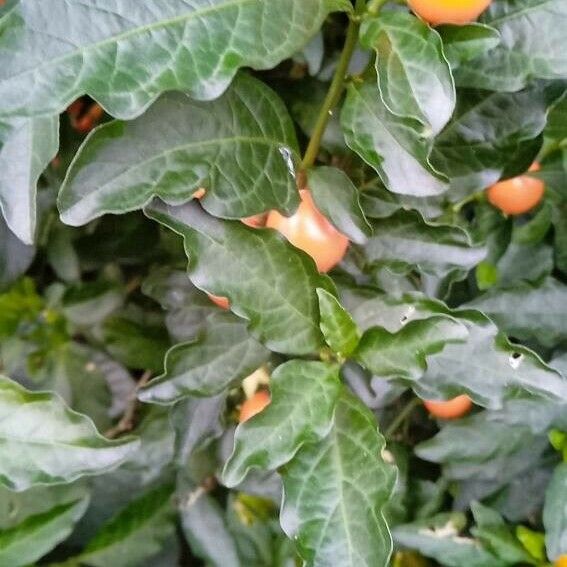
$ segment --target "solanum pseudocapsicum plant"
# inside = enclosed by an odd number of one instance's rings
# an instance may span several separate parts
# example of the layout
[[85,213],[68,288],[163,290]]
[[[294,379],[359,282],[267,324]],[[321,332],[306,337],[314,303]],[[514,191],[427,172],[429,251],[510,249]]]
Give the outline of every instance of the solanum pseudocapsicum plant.
[[567,3],[563,0],[305,0],[7,0],[0,8],[0,360],[0,566],[30,565],[104,566],[173,565],[362,567],[441,565],[450,567],[563,566],[567,560],[567,107]]

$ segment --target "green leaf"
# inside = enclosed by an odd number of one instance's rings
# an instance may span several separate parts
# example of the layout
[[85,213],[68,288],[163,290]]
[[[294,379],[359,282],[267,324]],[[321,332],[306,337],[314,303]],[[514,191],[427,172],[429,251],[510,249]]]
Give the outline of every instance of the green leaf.
[[457,25],[447,24],[436,27],[436,31],[440,34],[443,42],[443,50],[452,68],[455,69],[460,65],[482,54],[499,45],[501,38],[500,34],[497,30],[486,25],[474,22],[466,25]]
[[236,431],[233,453],[225,465],[222,477],[225,485],[232,487],[240,483],[251,468],[274,470],[290,461],[303,445],[316,442],[326,436],[332,425],[333,414],[340,389],[340,384],[337,366],[319,362],[297,361],[289,361],[277,368],[270,381],[271,393],[271,403],[259,414],[239,426]]
[[261,230],[249,228],[240,222],[222,221],[207,215],[195,202],[176,208],[163,206],[155,202],[148,209],[147,214],[184,237],[186,252],[189,258],[189,277],[197,287],[215,295],[228,297],[236,314],[249,320],[250,333],[271,350],[288,354],[306,354],[317,350],[323,345],[323,338],[319,328],[319,315],[316,288],[321,287],[332,292],[334,286],[329,278],[318,273],[312,259],[292,246],[273,230]]
[[504,254],[500,259],[497,265],[497,283],[500,288],[510,288],[524,281],[535,284],[550,275],[553,270],[553,250],[551,246],[545,245],[525,245],[512,241]]
[[364,244],[372,231],[360,205],[358,191],[349,178],[342,170],[330,167],[319,167],[308,171],[308,184],[317,207],[332,224],[352,241],[359,244]]
[[[36,187],[40,175],[56,153],[59,141],[58,116],[36,116],[28,118],[14,118],[7,120],[0,118],[0,209],[10,230],[21,240],[27,244],[33,244],[37,224],[36,211]],[[9,24],[5,23],[0,15],[0,25],[5,32],[0,31],[0,77],[11,59],[2,56],[3,37],[8,37]],[[3,103],[0,116],[5,107]],[[39,89],[47,92],[51,89]]]
[[371,262],[401,270],[408,271],[415,267],[424,273],[439,277],[452,276],[460,279],[472,268],[484,259],[486,251],[482,246],[474,245],[468,233],[458,226],[433,223],[425,221],[419,213],[412,211],[400,211],[386,219],[381,219],[373,222],[374,234],[364,248],[367,258]]
[[385,462],[382,453],[386,443],[377,429],[374,416],[359,400],[343,389],[337,405],[333,427],[324,441],[304,445],[289,464],[283,468],[284,498],[280,519],[282,527],[288,536],[294,540],[306,565],[339,565],[346,567],[359,567],[363,565],[387,565],[391,552],[391,537],[382,511],[391,496],[395,480],[395,469]]
[[388,296],[371,289],[342,289],[341,300],[362,330],[377,326],[382,327],[393,335],[412,322],[443,316],[456,320],[467,327],[469,335],[466,341],[446,344],[440,352],[427,358],[427,370],[419,380],[411,385],[422,398],[429,399],[439,399],[452,397],[466,392],[478,404],[494,408],[501,407],[503,400],[517,396],[519,390],[557,402],[567,400],[567,380],[558,372],[546,364],[532,351],[519,345],[512,345],[486,316],[479,312],[470,310],[449,309],[444,303],[416,294],[407,294],[401,297]]
[[[64,0],[54,0],[47,12],[36,2],[27,0],[16,4],[3,17],[0,49],[0,98],[3,102],[1,115],[58,113],[82,94],[89,94],[114,116],[129,119],[140,114],[164,90],[182,90],[199,99],[214,99],[224,91],[239,68],[246,66],[258,69],[271,68],[300,49],[315,34],[330,11],[349,9],[349,4],[342,0],[315,0],[307,4],[301,0],[283,0],[275,4],[268,0],[198,0],[188,3],[183,0],[174,0],[165,4],[151,0],[141,11],[136,0],[129,0],[103,7],[93,0],[70,4]],[[50,85],[38,89],[36,85]]]
[[563,463],[556,468],[550,483],[546,491],[543,518],[546,536],[545,537],[547,553],[551,560],[556,559],[567,551],[567,463]]
[[62,299],[63,304],[62,309],[65,316],[75,325],[82,327],[91,327],[100,323],[119,308],[122,306],[124,299],[122,289],[114,283],[102,281],[79,283],[70,286],[66,289]]
[[283,104],[274,92],[257,80],[241,73],[223,96],[212,102],[198,102],[181,93],[172,93],[162,96],[142,117],[127,123],[116,121],[100,126],[83,144],[72,163],[60,192],[58,203],[63,222],[78,226],[106,213],[122,213],[142,208],[156,195],[169,204],[179,204],[188,200],[199,187],[208,191],[201,201],[204,208],[213,215],[229,218],[242,218],[273,209],[291,213],[299,203],[291,162],[298,150],[292,122]]
[[175,431],[175,449],[176,461],[180,467],[184,467],[192,454],[212,440],[221,436],[224,430],[222,417],[226,404],[226,394],[207,398],[188,398],[175,404],[170,414],[170,422]]
[[147,369],[160,374],[163,369],[163,362],[170,343],[166,331],[159,325],[134,320],[126,316],[117,315],[105,320],[103,327],[103,337],[105,345],[112,356],[127,366],[136,369]]
[[74,502],[57,506],[46,512],[29,517],[20,524],[9,529],[0,532],[0,564],[12,567],[25,566],[35,562],[69,536],[78,520],[84,515],[89,502],[89,497]]
[[456,97],[455,89],[449,65],[444,55],[441,40],[438,33],[420,20],[406,13],[400,12],[384,12],[378,17],[365,20],[361,29],[361,43],[368,48],[374,48],[377,52],[376,69],[381,97],[387,108],[397,116],[417,119],[430,130],[430,135],[437,135],[450,119],[455,105]]
[[4,417],[0,422],[0,483],[12,489],[23,490],[35,484],[54,484],[71,481],[85,475],[100,474],[116,467],[138,448],[139,443],[131,438],[109,441],[98,434],[92,422],[84,416],[68,409],[57,396],[49,393],[32,393],[6,378],[0,378],[0,414]]
[[319,300],[319,305],[321,314],[320,327],[327,343],[334,352],[342,356],[347,357],[354,351],[358,344],[360,337],[360,332],[358,328],[349,313],[345,310],[334,296],[322,289],[318,289],[317,292]]
[[135,500],[110,520],[89,543],[78,559],[83,564],[95,567],[106,567],[110,565],[119,565],[125,567],[136,567],[144,560],[158,553],[167,540],[173,537],[175,533],[175,526],[173,520],[174,511],[171,498],[173,490],[169,484],[152,490]]
[[220,393],[232,384],[246,377],[268,360],[270,352],[247,333],[246,323],[232,314],[218,311],[208,321],[208,328],[196,340],[177,345],[168,351],[165,361],[165,373],[151,382],[139,392],[139,400],[152,403],[171,403],[190,395],[209,396]]
[[188,493],[186,498],[181,500],[179,507],[183,532],[194,554],[206,561],[207,565],[214,567],[238,567],[242,564],[239,559],[233,535],[229,532],[221,508],[214,498],[206,494],[198,493]]
[[459,513],[446,513],[437,515],[432,518],[398,526],[393,529],[393,536],[396,543],[403,547],[417,550],[422,554],[437,560],[448,567],[506,567],[508,564],[500,560],[485,549],[478,540],[460,535],[461,531],[466,523],[465,517]]
[[471,529],[471,533],[481,541],[495,556],[511,565],[530,563],[532,564],[536,563],[533,559],[526,551],[507,525],[499,513],[477,502],[472,502],[471,509],[477,526]]
[[550,276],[540,283],[520,282],[510,289],[492,289],[470,302],[465,306],[482,311],[495,320],[499,327],[512,336],[522,339],[534,340],[545,346],[552,346],[567,339],[567,314],[564,309],[567,305],[567,286]]
[[[482,23],[488,24],[497,30],[503,39],[500,44],[459,68],[456,78],[459,85],[491,90],[508,91],[518,91],[533,79],[556,79],[567,78],[567,56],[560,46],[563,38],[562,31],[567,24],[567,5],[561,0],[503,0],[491,4],[481,19]],[[534,42],[534,30],[540,30],[546,41]]]
[[32,262],[36,252],[35,247],[25,244],[10,230],[5,222],[4,218],[0,216],[0,290],[11,284],[27,270]]
[[349,86],[345,103],[343,107],[341,119],[347,145],[371,166],[375,169],[388,189],[395,193],[417,196],[428,196],[442,194],[448,187],[445,177],[434,169],[430,162],[431,141],[423,138],[423,126],[415,120],[396,116],[389,111],[382,101],[377,86],[367,83],[360,85],[353,84]]
[[429,356],[439,352],[448,344],[454,342],[463,342],[468,338],[468,332],[466,326],[454,319],[438,316],[423,320],[411,321],[395,334],[381,327],[375,327],[366,331],[362,337],[353,358],[377,376],[381,378],[402,378],[409,381],[418,380],[423,374],[427,367],[427,360]]
[[[461,93],[453,119],[435,141],[431,161],[434,167],[449,177],[451,185],[450,199],[455,201],[469,194],[483,189],[496,182],[520,159],[520,167],[526,170],[538,149],[540,143],[537,138],[545,127],[548,107],[555,94],[547,85],[536,84],[521,92],[511,94],[493,93],[482,91],[465,91]],[[522,170],[513,170],[509,176],[517,175]],[[526,150],[529,156],[523,156]]]

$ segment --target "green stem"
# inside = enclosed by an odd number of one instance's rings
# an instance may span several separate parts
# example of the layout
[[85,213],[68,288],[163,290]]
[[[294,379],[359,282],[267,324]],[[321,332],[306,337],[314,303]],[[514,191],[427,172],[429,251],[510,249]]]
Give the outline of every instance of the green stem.
[[360,24],[360,18],[366,7],[364,0],[357,0],[354,15],[351,19],[348,26],[344,47],[339,60],[329,89],[320,109],[311,137],[302,162],[302,170],[305,170],[313,166],[319,153],[321,142],[333,109],[338,103],[345,87],[345,79],[350,61],[357,43]]
[[388,438],[392,436],[404,422],[414,410],[417,406],[421,404],[421,400],[418,398],[413,398],[401,411],[397,416],[392,422],[386,430],[384,435]]
[[372,0],[368,3],[367,10],[368,14],[373,15],[371,16],[377,15],[380,10],[382,7],[388,0]]
[[482,199],[483,192],[475,192],[455,204],[452,208],[453,212],[458,214],[466,204]]

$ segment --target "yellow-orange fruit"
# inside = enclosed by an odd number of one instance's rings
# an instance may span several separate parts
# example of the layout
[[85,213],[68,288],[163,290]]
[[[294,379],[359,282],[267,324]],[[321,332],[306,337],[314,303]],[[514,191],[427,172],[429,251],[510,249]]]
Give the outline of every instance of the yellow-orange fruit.
[[556,559],[555,563],[555,567],[567,567],[567,554],[564,554],[562,555]]
[[240,409],[239,422],[242,423],[259,413],[270,403],[271,399],[269,393],[265,390],[259,390],[250,398],[243,403]]
[[230,303],[228,298],[211,294],[208,294],[209,299],[214,303],[221,308],[227,311],[230,307]]
[[492,0],[408,0],[409,7],[420,17],[427,22],[434,25],[443,24],[465,24],[477,19],[480,15],[490,4]]
[[442,419],[455,419],[461,417],[469,412],[472,407],[472,400],[466,395],[462,395],[450,400],[444,401],[434,401],[428,400],[424,401],[424,406],[432,416]]
[[296,212],[290,217],[286,217],[275,211],[271,211],[266,222],[266,226],[277,230],[286,237],[289,242],[309,254],[314,260],[320,272],[327,272],[343,259],[349,244],[348,238],[337,230],[323,215],[316,207],[308,190],[300,190],[301,202]]
[[[543,181],[532,177],[528,175],[521,175],[516,177],[496,183],[487,190],[487,198],[491,204],[506,214],[511,215],[519,215],[528,212],[541,202],[545,192],[545,186]],[[540,165],[536,162],[527,170],[531,172],[540,170]]]

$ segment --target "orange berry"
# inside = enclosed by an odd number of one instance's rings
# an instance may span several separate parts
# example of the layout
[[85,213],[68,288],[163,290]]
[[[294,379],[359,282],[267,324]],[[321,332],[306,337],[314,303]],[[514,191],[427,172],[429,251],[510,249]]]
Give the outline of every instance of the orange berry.
[[222,309],[227,310],[230,308],[230,304],[229,299],[225,297],[208,294],[209,299]]
[[327,272],[343,259],[349,244],[348,238],[337,230],[321,213],[316,207],[308,190],[300,190],[301,202],[296,212],[290,217],[285,217],[276,211],[271,211],[266,222],[266,226],[277,230],[287,238],[290,243],[309,254],[314,260],[320,272]]
[[271,401],[270,394],[264,390],[259,390],[250,398],[245,401],[240,408],[239,423],[243,423],[255,415],[261,412]]
[[260,228],[264,227],[266,223],[267,213],[255,215],[241,219],[241,222],[250,227],[255,228]]
[[[521,175],[516,177],[496,183],[487,190],[487,198],[491,204],[506,214],[511,215],[519,215],[528,212],[541,202],[545,191],[545,186],[543,181],[532,177],[528,175]],[[541,168],[538,163],[534,162],[528,171],[537,171]]]
[[442,419],[455,419],[461,417],[470,411],[472,407],[472,400],[466,395],[462,395],[446,401],[438,401],[426,400],[423,402],[425,407],[432,416]]
[[434,25],[443,24],[465,24],[477,19],[480,15],[488,6],[492,0],[408,0],[409,7],[420,17],[427,22]]
[[567,567],[567,554],[563,554],[556,559],[554,564],[555,566],[556,567]]

